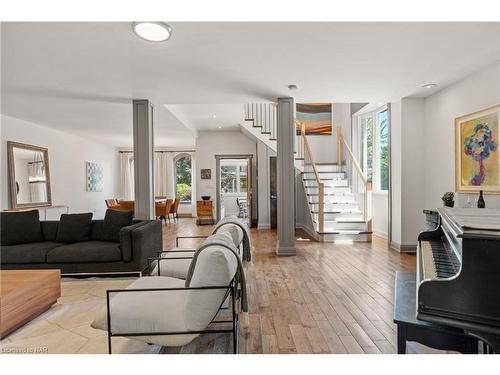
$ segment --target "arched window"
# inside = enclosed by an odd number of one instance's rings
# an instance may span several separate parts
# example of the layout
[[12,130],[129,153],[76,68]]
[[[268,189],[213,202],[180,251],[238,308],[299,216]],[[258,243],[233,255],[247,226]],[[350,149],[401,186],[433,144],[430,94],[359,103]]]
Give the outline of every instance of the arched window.
[[192,160],[191,155],[187,154],[182,154],[177,156],[174,160],[175,174],[175,191],[176,197],[180,198],[181,202],[187,203],[191,203],[192,199]]

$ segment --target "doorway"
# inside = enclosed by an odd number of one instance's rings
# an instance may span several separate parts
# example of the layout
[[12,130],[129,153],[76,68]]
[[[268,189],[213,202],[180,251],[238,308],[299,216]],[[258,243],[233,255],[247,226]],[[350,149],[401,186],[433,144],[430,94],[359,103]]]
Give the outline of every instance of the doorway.
[[216,192],[217,200],[216,205],[217,221],[225,217],[236,216],[250,227],[252,215],[252,197],[253,199],[252,188],[252,155],[216,155],[216,175],[217,183]]
[[269,162],[269,191],[270,197],[269,195],[270,203],[270,225],[271,229],[277,229],[277,157],[271,155]]

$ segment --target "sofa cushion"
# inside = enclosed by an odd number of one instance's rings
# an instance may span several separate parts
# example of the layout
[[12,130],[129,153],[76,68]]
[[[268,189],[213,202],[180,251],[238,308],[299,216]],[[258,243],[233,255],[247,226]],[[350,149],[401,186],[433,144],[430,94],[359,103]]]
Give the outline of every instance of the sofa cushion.
[[120,232],[121,228],[128,226],[133,224],[133,219],[134,211],[121,211],[108,209],[106,212],[103,224],[102,232],[101,236],[103,241],[120,242]]
[[80,242],[58,247],[48,252],[47,257],[47,263],[92,263],[120,261],[122,260],[121,252],[118,243],[99,241],[88,241],[86,242]]
[[1,228],[1,245],[4,246],[30,243],[31,242],[41,242],[43,239],[40,223],[38,210],[30,210],[32,211],[10,212],[1,212],[0,216]]
[[56,240],[57,242],[70,243],[90,241],[90,236],[92,220],[92,213],[84,213],[80,214],[62,214],[60,220],[57,233]]
[[47,252],[57,247],[65,244],[59,243],[46,241],[48,242],[35,242],[24,244],[5,246],[0,246],[0,258],[2,264],[18,264],[41,263],[46,263]]

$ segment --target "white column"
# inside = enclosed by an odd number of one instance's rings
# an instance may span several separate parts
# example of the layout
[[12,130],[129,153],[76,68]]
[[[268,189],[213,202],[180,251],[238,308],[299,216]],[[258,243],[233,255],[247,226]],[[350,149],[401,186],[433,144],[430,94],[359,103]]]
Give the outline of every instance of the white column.
[[278,218],[278,236],[277,255],[296,255],[295,242],[295,198],[294,157],[294,133],[295,129],[294,124],[294,99],[290,97],[278,99],[277,147],[277,180],[278,196],[277,200]]
[[154,161],[153,116],[153,107],[149,100],[133,100],[133,133],[134,155],[135,212],[136,219],[154,219],[154,170],[153,165]]

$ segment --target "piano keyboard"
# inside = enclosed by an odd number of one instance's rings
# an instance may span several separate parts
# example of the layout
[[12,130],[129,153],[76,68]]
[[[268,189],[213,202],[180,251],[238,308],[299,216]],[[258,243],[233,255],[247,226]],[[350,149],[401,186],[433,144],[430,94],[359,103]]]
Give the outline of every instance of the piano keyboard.
[[442,241],[421,241],[421,253],[422,259],[421,263],[423,276],[424,279],[448,278],[453,276],[458,273],[459,267],[458,260],[451,250],[447,249],[444,245]]

